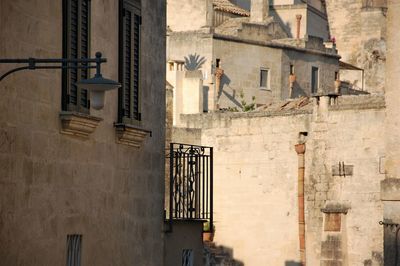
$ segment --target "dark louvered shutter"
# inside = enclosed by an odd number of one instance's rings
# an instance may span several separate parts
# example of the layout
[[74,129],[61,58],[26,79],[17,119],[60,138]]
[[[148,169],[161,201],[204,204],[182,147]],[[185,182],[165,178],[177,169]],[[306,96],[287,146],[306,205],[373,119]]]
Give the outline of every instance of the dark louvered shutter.
[[[81,48],[80,54],[81,58],[90,58],[89,46],[90,48],[89,41],[90,41],[89,36],[89,20],[90,16],[89,12],[90,4],[89,0],[81,0],[81,11],[80,15],[81,21],[80,28],[81,26],[80,38],[81,36],[80,45],[80,50]],[[89,108],[88,92],[85,88],[80,91],[80,105],[85,109]],[[80,74],[81,79],[85,79],[89,78],[89,73],[88,69],[82,69]]]
[[132,74],[131,76],[132,71],[131,62],[132,62],[131,58],[132,58],[131,54],[132,54],[131,49],[132,45],[131,43],[132,29],[131,24],[132,26],[132,14],[131,10],[124,8],[124,48],[123,46],[124,52],[124,59],[123,73],[124,79],[123,86],[123,116],[127,118],[131,118],[131,94]]
[[136,120],[140,120],[139,103],[139,92],[140,58],[140,29],[141,19],[140,14],[135,14],[134,17],[134,22],[133,27],[134,31],[133,42],[133,69],[134,67],[133,74],[133,86],[132,91],[133,91],[132,95],[133,99],[132,98],[133,112],[133,118]]
[[140,111],[140,27],[141,23],[140,8],[139,1],[127,0],[120,1],[122,7],[120,10],[120,42],[119,46],[120,52],[120,81],[122,85],[120,92],[119,102],[120,116],[119,118],[120,122],[130,123],[141,120]]
[[[64,0],[64,10],[63,29],[64,31],[63,58],[86,58],[90,57],[90,0]],[[88,91],[84,89],[78,89],[75,83],[82,79],[85,79],[89,77],[89,69],[82,69],[72,68],[63,71],[63,99],[63,109],[71,111],[76,111],[85,113],[89,113],[89,98]],[[70,66],[78,66],[78,64],[70,64]]]

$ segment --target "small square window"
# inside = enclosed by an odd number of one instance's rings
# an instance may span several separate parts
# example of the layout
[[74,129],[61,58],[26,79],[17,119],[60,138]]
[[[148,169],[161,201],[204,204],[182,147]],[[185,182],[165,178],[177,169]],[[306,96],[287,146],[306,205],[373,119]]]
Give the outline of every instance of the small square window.
[[268,69],[261,69],[260,72],[260,87],[263,89],[269,89],[269,78],[270,74]]
[[294,65],[290,64],[290,75],[294,75]]

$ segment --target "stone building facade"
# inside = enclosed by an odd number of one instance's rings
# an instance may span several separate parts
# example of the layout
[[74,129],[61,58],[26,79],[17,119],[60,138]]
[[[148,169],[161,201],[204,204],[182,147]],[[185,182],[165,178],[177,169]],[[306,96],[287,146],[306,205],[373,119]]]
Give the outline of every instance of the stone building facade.
[[364,70],[364,76],[358,71],[342,71],[341,79],[347,81],[355,87],[360,88],[372,93],[383,93],[385,81],[386,41],[386,24],[387,0],[356,0],[352,1],[344,0],[325,0],[328,15],[330,34],[335,39],[343,61],[358,67]]
[[[135,61],[140,55],[140,64],[133,70],[140,75],[130,79],[139,83],[139,110],[140,116],[119,115],[119,99],[121,92],[116,91],[106,92],[104,110],[96,110],[87,105],[82,109],[63,106],[63,74],[61,70],[29,70],[14,73],[0,82],[0,265],[68,265],[69,256],[81,259],[81,265],[163,265],[163,226],[164,168],[165,74],[163,61],[165,57],[165,1],[156,0],[136,1],[93,0],[20,1],[2,0],[0,5],[0,58],[61,58],[65,53],[63,46],[66,36],[76,41],[81,52],[89,51],[88,56],[94,57],[96,51],[101,51],[108,62],[102,65],[102,73],[106,77],[123,82],[121,74],[125,69],[121,64],[119,53],[132,50],[122,50],[119,35],[136,47]],[[128,31],[118,33],[121,21],[136,27],[134,39],[129,39]],[[0,64],[0,74],[4,73],[17,65]],[[124,18],[133,17],[137,20],[131,24]],[[83,103],[86,97],[83,91],[79,96]],[[78,27],[80,35],[76,37],[74,27]],[[66,46],[76,47],[73,40]],[[135,88],[124,84],[128,91]],[[76,249],[71,249],[71,243],[76,244]],[[66,25],[73,29],[68,33]],[[72,96],[73,92],[69,87],[68,92]]]
[[[243,108],[243,102],[259,105],[267,104],[274,100],[293,98],[304,95],[309,96],[314,93],[326,93],[335,91],[335,81],[338,77],[339,67],[339,56],[335,47],[323,45],[328,39],[329,33],[326,14],[322,5],[292,2],[283,3],[275,1],[269,5],[269,1],[258,0],[253,2],[253,9],[247,11],[234,5],[227,0],[216,1],[196,1],[188,2],[182,5],[180,1],[169,1],[167,23],[169,31],[167,38],[167,59],[172,63],[182,61],[189,70],[203,70],[203,87],[204,111],[232,108]],[[217,21],[214,16],[221,16],[221,13],[225,14],[223,19]]]
[[[175,142],[191,143],[214,147],[214,159],[215,182],[214,186],[215,218],[215,245],[224,250],[240,265],[394,265],[398,251],[399,212],[399,121],[398,108],[399,56],[399,14],[400,2],[394,1],[325,1],[331,36],[335,37],[339,55],[344,54],[340,67],[358,66],[357,70],[363,69],[365,74],[365,88],[371,95],[336,95],[328,90],[314,96],[291,99],[279,97],[251,112],[234,112],[224,111],[204,113],[191,111],[178,114],[178,122],[171,129],[171,139]],[[233,71],[235,60],[224,55],[229,53],[244,54],[243,58],[237,58],[237,75],[229,83],[241,81],[240,76],[247,75],[246,69],[252,60],[246,59],[257,54],[257,60],[267,62],[271,57],[263,58],[264,54],[254,48],[249,52],[239,40],[241,32],[234,36],[223,36],[216,27],[213,37],[216,45],[204,45],[211,37],[205,33],[193,42],[193,47],[201,47],[211,54],[219,52],[220,64],[224,75]],[[191,91],[203,82],[207,86],[207,79],[203,77],[196,86],[180,86],[178,82],[175,88]],[[187,78],[184,68],[175,68],[173,77]],[[311,62],[318,62],[319,58],[304,51],[302,55]],[[371,52],[368,47],[369,37],[378,41]],[[361,37],[355,33],[359,27],[366,27]],[[370,69],[356,62],[363,57]],[[344,73],[341,68],[342,79],[349,78],[352,73]],[[283,81],[286,74],[281,72],[279,76]],[[280,44],[294,40],[279,40]],[[381,50],[374,52],[377,43]],[[353,56],[358,59],[353,61],[347,59]],[[372,62],[371,55],[378,55]],[[328,62],[326,56],[321,61]],[[184,61],[174,62],[183,65]]]

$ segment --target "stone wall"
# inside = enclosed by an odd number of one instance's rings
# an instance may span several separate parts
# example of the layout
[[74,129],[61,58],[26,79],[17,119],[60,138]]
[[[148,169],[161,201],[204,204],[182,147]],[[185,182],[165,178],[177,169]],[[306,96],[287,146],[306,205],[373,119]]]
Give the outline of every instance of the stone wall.
[[212,0],[193,0],[189,1],[173,0],[169,0],[167,7],[167,26],[173,31],[179,32],[180,31],[189,31],[200,30],[201,28],[208,27],[212,26],[213,20],[213,13]]
[[[380,5],[366,6],[363,0],[326,0],[327,10],[331,37],[335,37],[338,49],[343,61],[354,65],[365,70],[365,75],[364,86],[367,91],[375,93],[380,93],[384,92],[385,74],[386,46],[386,10],[384,1],[379,1]],[[340,79],[347,80],[360,88],[362,87],[362,80],[356,71],[352,73],[344,73]]]
[[[256,104],[268,104],[273,100],[278,100],[290,98],[289,78],[290,72],[290,65],[294,65],[294,70],[296,77],[292,97],[307,96],[311,95],[311,67],[319,67],[319,92],[332,92],[334,88],[335,72],[339,71],[338,64],[338,57],[335,55],[325,55],[321,53],[313,53],[304,49],[299,50],[287,48],[275,48],[271,46],[242,41],[240,39],[216,38],[214,41],[214,57],[221,60],[224,71],[221,81],[221,92],[219,96],[219,103],[222,108],[232,107],[236,107],[240,109],[242,100],[241,93],[243,93],[243,98],[247,104],[251,103],[254,95]],[[269,75],[268,80],[269,88],[260,88],[260,69],[265,69],[269,70]]]
[[[308,265],[331,265],[333,260],[344,265],[382,265],[383,249],[383,228],[378,224],[382,218],[383,208],[380,199],[380,181],[385,177],[382,173],[382,158],[385,154],[382,133],[385,114],[383,98],[367,96],[349,97],[339,97],[338,105],[330,106],[326,96],[314,101],[313,111],[292,109],[279,111],[242,113],[217,113],[205,115],[190,115],[182,117],[186,128],[201,130],[201,145],[214,146],[214,204],[216,233],[215,238],[216,243],[232,250],[233,256],[247,265],[282,265],[299,262],[298,210],[297,197],[297,155],[293,146],[299,142],[299,132],[306,144],[305,173],[306,256]],[[326,222],[339,231],[330,231],[329,226],[325,227]],[[336,219],[330,220],[330,212],[332,217],[340,217],[340,225]],[[338,170],[340,162],[344,170]]]
[[[91,110],[91,115],[104,119],[88,140],[60,134],[61,88],[61,70],[42,70],[18,72],[9,76],[0,83],[0,257],[1,265],[65,265],[67,252],[67,234],[82,234],[82,265],[163,265],[163,245],[162,236],[163,220],[164,174],[165,66],[161,59],[165,58],[165,1],[148,0],[142,2],[143,29],[142,42],[142,107],[142,127],[152,131],[152,137],[147,136],[140,149],[116,143],[116,133],[113,124],[117,119],[117,91],[107,92],[105,106],[101,111]],[[62,1],[21,1],[1,0],[0,5],[0,58],[60,58],[62,54]],[[118,1],[108,0],[92,0],[91,47],[91,57],[98,50],[109,60],[102,68],[103,75],[118,80]],[[9,66],[1,65],[0,72],[6,71]]]

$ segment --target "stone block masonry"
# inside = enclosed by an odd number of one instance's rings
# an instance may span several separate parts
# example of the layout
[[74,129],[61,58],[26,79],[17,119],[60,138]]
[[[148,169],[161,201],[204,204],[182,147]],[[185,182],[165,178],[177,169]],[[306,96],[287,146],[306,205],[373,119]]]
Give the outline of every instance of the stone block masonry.
[[[216,244],[232,249],[234,257],[246,265],[283,265],[287,262],[300,262],[298,221],[297,176],[297,155],[293,146],[299,142],[299,132],[307,132],[305,159],[305,212],[307,265],[333,265],[332,259],[336,259],[335,265],[363,265],[364,261],[376,261],[383,254],[383,228],[378,223],[382,219],[383,207],[379,198],[380,182],[385,176],[379,173],[379,158],[384,155],[384,141],[381,137],[385,113],[383,98],[376,96],[344,97],[338,101],[338,106],[319,107],[313,102],[314,109],[271,111],[247,113],[217,113],[182,116],[182,124],[187,126],[176,132],[187,134],[186,139],[197,138],[201,145],[214,146],[215,166],[214,202],[215,206]],[[345,161],[345,170],[347,165],[353,165],[353,174],[345,177],[332,173],[332,165]],[[179,141],[181,137],[174,135],[174,141]],[[326,218],[327,212],[332,217]]]

